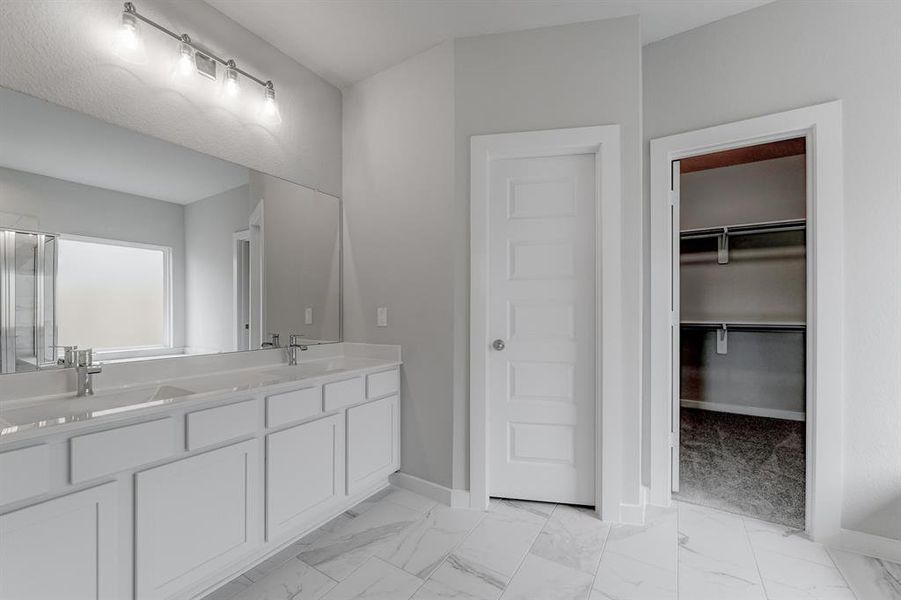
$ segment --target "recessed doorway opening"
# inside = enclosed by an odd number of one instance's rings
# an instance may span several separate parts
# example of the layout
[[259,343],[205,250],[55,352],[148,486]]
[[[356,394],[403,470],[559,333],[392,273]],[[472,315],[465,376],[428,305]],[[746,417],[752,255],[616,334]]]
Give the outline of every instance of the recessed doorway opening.
[[[800,449],[803,445],[803,525],[809,535],[819,541],[837,540],[843,535],[840,520],[842,410],[843,234],[841,102],[836,101],[678,134],[651,141],[650,438],[650,503],[666,506],[676,493],[686,494],[682,461],[680,432],[691,442],[699,418],[713,423],[713,435],[695,441],[697,473],[730,452],[715,439],[744,437],[749,443],[736,456],[757,456],[756,468],[746,460],[741,468],[761,475],[766,467],[776,462],[799,478]],[[692,188],[682,177],[744,169],[752,171],[775,161],[795,162],[795,187],[799,188],[803,161],[803,200],[778,200],[776,180],[762,176],[755,178],[763,188],[757,202],[709,181],[711,193],[682,219],[681,201],[692,202],[680,187]],[[795,458],[784,460],[753,449],[769,436],[790,438]],[[762,429],[744,421],[755,417],[767,418]],[[738,414],[741,403],[757,407]],[[681,413],[696,417],[683,426]],[[744,213],[736,213],[732,202],[738,202]],[[738,470],[734,462],[720,471]],[[799,525],[799,509],[790,517]],[[760,402],[778,398],[782,404]]]

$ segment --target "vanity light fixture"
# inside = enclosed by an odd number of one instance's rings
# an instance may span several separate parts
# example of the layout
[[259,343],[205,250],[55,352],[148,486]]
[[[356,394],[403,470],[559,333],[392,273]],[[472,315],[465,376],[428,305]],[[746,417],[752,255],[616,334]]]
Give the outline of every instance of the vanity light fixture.
[[183,34],[182,40],[179,44],[179,54],[174,71],[174,75],[179,78],[185,78],[194,73],[196,69],[195,64],[195,52],[190,43],[190,38],[187,34]]
[[177,60],[174,71],[175,77],[184,78],[193,71],[212,79],[217,79],[216,70],[217,63],[225,67],[222,89],[223,96],[230,99],[236,98],[241,92],[239,78],[243,77],[264,87],[258,117],[267,124],[276,125],[281,123],[281,116],[275,98],[274,86],[271,80],[265,81],[239,68],[233,59],[226,60],[196,45],[187,34],[178,34],[139,13],[132,2],[125,2],[116,39],[114,50],[119,57],[129,62],[140,64],[146,63],[146,54],[139,27],[139,20],[179,41]]
[[[123,60],[136,64],[142,64],[146,62],[146,53],[138,24],[138,18],[133,6],[131,3],[126,3],[124,11],[121,16],[120,25],[116,35],[114,49],[115,54]],[[131,4],[131,10],[128,9]]]
[[268,124],[279,125],[282,121],[279,109],[275,99],[275,91],[271,81],[267,81],[266,87],[264,93],[264,99],[261,107],[259,116],[261,120]]
[[238,80],[238,72],[234,61],[229,59],[225,73],[223,85],[223,94],[230,99],[236,98],[240,93],[240,84]]

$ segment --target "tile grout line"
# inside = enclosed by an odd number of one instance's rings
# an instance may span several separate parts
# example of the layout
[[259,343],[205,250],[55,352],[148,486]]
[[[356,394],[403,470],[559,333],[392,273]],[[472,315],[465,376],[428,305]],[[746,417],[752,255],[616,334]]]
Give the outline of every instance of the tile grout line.
[[765,578],[760,570],[759,563],[757,556],[757,552],[749,531],[745,516],[740,516],[743,531],[745,532],[746,538],[749,545],[757,573],[762,586],[765,598],[770,599],[770,594],[768,590]]
[[446,563],[448,558],[466,541],[484,519],[488,512],[487,510],[483,512],[475,524],[458,543],[453,546],[445,555],[435,568],[431,572],[428,577],[422,578],[422,582],[407,600],[409,600],[415,597],[437,571]]
[[[532,549],[549,521],[560,505],[556,503],[550,514],[546,517],[544,522],[529,546],[528,550],[526,552],[511,576],[504,590],[498,600],[503,600],[503,596],[507,593],[509,586],[521,569],[523,564],[530,554]],[[589,588],[589,596],[591,590]]]
[[[613,532],[615,524],[611,522],[604,540],[595,570],[590,589],[589,590],[589,600],[595,588],[601,565],[605,555],[610,536]],[[605,522],[602,519],[601,522]]]
[[835,560],[829,547],[823,545],[823,548],[830,561],[843,580],[850,591],[852,595],[856,600],[858,597],[856,592],[852,587],[850,582],[845,574],[838,564]]

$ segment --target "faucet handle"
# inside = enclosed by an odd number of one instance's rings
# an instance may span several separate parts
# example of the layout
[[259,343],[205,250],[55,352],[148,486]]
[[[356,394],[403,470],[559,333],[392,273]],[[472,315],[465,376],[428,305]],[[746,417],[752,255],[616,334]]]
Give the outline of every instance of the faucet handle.
[[75,352],[79,347],[76,345],[53,345],[52,348],[57,349],[62,348],[64,352],[63,357],[57,359],[57,364],[67,368],[75,366]]
[[305,336],[301,334],[289,334],[289,346],[293,347],[302,346],[306,346],[302,342]]
[[88,349],[75,350],[75,366],[80,367],[87,367],[93,365],[93,348],[86,348]]

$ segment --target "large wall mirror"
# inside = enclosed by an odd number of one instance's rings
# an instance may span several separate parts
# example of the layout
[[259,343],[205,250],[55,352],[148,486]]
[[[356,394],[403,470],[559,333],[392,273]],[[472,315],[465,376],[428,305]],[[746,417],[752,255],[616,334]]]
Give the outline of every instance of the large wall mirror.
[[93,349],[95,360],[116,361],[248,350],[287,344],[290,335],[300,335],[303,345],[341,341],[341,199],[127,129],[0,87],[0,373],[13,373],[55,367],[62,359],[65,345]]

